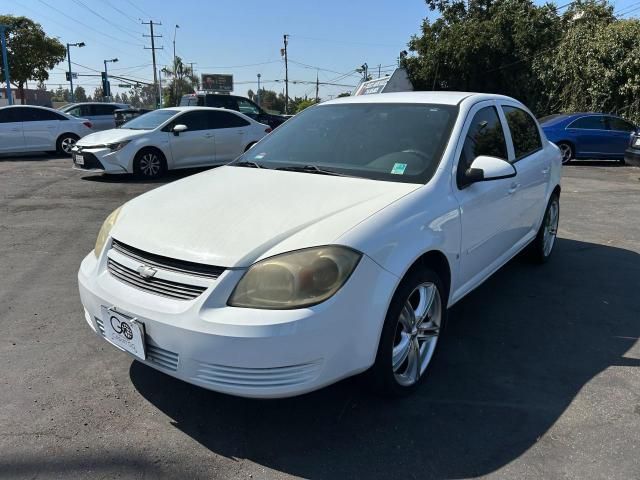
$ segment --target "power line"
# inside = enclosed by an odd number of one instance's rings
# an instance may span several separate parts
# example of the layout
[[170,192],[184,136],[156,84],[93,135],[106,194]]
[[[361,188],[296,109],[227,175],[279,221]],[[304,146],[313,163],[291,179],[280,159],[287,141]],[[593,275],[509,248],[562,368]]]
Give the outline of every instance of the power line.
[[134,31],[134,35],[131,34],[132,30],[124,29],[126,28],[121,27],[107,18],[100,14],[80,0],[73,0],[73,2],[89,11],[99,18],[106,22],[106,23],[119,30],[125,34],[136,40],[140,40],[135,36],[139,33]]
[[273,61],[268,61],[256,63],[240,65],[222,66],[201,66],[200,65],[199,70],[206,69],[230,69],[250,67],[263,65],[276,63],[280,63],[280,60],[271,60]]
[[[352,41],[333,39],[321,38],[305,36],[297,35],[291,35],[292,37],[302,39],[323,42],[342,44],[349,44],[358,45],[371,46],[390,47],[397,48],[399,44],[387,44],[375,43]],[[403,44],[405,43],[403,40]]]
[[120,9],[107,0],[105,0],[105,3],[118,12],[123,16],[133,22],[137,25],[139,20],[140,19],[136,19]]

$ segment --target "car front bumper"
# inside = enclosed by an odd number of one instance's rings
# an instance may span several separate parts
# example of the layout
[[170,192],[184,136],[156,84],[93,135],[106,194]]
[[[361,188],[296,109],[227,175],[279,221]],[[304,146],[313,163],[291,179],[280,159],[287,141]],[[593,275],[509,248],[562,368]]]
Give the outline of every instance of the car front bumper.
[[92,252],[83,261],[78,274],[80,294],[86,321],[98,336],[103,338],[102,307],[113,308],[144,323],[147,356],[143,363],[184,381],[212,390],[245,397],[270,398],[293,396],[314,390],[365,370],[373,364],[387,308],[398,281],[397,277],[384,270],[365,255],[348,281],[332,298],[316,306],[292,310],[265,310],[229,307],[225,303],[244,270],[226,270],[207,290],[194,300],[176,300],[139,290],[116,279],[106,268],[106,252],[97,260]]
[[626,164],[640,167],[640,150],[629,148],[625,150],[624,159]]
[[[74,168],[84,170],[96,170],[111,174],[116,174],[131,173],[129,166],[128,154],[122,150],[114,152],[107,148],[95,148],[91,149],[84,149],[81,151],[74,150],[72,153]],[[77,163],[76,155],[82,155],[84,163],[82,164]]]

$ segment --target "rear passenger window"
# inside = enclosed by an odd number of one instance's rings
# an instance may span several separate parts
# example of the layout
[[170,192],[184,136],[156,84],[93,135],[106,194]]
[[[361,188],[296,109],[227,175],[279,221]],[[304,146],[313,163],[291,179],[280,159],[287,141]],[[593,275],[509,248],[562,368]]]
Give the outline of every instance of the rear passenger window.
[[208,118],[208,128],[213,129],[218,129],[240,127],[246,126],[250,124],[249,122],[237,115],[229,112],[219,111],[211,111],[207,112]]
[[515,152],[516,161],[537,151],[542,149],[542,145],[537,125],[534,119],[525,111],[519,108],[504,105],[503,109],[511,135]]
[[567,128],[582,129],[590,129],[605,130],[607,129],[604,117],[600,115],[592,115],[590,116],[582,117],[572,122]]
[[98,116],[109,115],[113,115],[114,110],[118,107],[116,107],[112,105],[93,105],[93,115]]

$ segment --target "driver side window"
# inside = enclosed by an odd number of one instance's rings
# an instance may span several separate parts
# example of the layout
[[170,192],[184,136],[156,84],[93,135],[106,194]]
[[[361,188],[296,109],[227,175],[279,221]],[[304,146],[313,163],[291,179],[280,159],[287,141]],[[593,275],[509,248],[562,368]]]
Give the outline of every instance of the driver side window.
[[465,171],[468,169],[475,158],[482,155],[495,157],[507,160],[508,156],[506,142],[503,129],[497,111],[497,109],[493,106],[483,108],[476,112],[469,126],[461,154],[458,164],[457,177],[459,188],[462,184],[461,179]]
[[257,107],[257,106],[250,102],[244,99],[239,98],[238,101],[238,109],[241,113],[258,115],[260,112]]

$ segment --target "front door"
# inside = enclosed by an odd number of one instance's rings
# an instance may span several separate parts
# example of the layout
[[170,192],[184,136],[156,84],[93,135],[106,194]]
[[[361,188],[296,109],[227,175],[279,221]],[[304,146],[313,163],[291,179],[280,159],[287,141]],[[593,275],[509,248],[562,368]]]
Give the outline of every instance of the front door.
[[513,196],[518,181],[518,177],[487,181],[483,181],[464,186],[461,180],[463,172],[468,168],[476,157],[483,155],[495,157],[507,160],[509,156],[504,128],[501,121],[494,101],[486,101],[475,106],[471,110],[463,128],[463,145],[459,147],[459,158],[457,166],[457,177],[454,181],[453,188],[461,208],[461,268],[460,285],[473,286],[499,263],[506,253],[511,250],[517,239],[517,234],[513,228],[514,206]]
[[[169,168],[179,168],[194,167],[213,164],[215,156],[215,142],[213,136],[213,131],[209,128],[207,116],[207,111],[203,110],[187,111],[172,121],[167,128],[172,155],[172,164]],[[176,135],[171,131],[174,126],[180,124],[185,125],[188,129]]]
[[17,120],[15,113],[18,109],[16,108],[5,108],[0,110],[0,152],[16,152],[23,151],[25,147],[24,142],[23,129],[22,122]]

